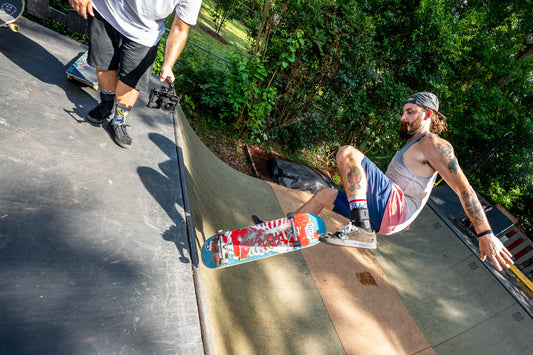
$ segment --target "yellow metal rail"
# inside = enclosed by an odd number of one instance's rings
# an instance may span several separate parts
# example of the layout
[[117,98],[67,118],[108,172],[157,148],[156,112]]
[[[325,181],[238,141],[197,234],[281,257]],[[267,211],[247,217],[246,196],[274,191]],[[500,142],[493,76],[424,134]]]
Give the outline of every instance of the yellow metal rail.
[[515,265],[511,265],[510,269],[532,292],[533,290],[533,282],[530,281]]

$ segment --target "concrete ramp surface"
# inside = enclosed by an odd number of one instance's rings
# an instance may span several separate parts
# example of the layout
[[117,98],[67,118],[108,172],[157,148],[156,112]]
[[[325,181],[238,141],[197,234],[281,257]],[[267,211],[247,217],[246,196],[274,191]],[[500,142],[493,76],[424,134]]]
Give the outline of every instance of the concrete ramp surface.
[[[213,270],[200,266],[214,351],[217,354],[289,353],[294,354],[396,354],[433,353],[428,342],[370,252],[366,250],[338,248],[321,244],[304,250],[220,270]],[[306,193],[288,189],[244,175],[232,169],[215,157],[192,131],[182,112],[178,110],[178,123],[183,139],[182,147],[197,248],[219,229],[229,230],[253,224],[251,215],[255,214],[264,219],[276,219],[293,210],[311,196]],[[345,221],[336,220],[333,213],[322,215],[331,230]]]
[[[205,269],[196,257],[202,243],[219,229],[234,229],[252,224],[252,213],[264,219],[275,219],[297,209],[311,195],[240,174],[217,159],[197,137],[178,106],[174,122],[168,112],[146,108],[147,90],[128,119],[134,146],[128,151],[118,147],[103,128],[86,123],[86,113],[98,103],[98,92],[66,79],[65,71],[86,47],[22,18],[18,34],[0,27],[0,243],[0,354],[203,354],[527,354],[532,352],[533,320],[437,214],[427,207],[410,230],[391,237],[379,237],[377,251],[323,245],[221,270]],[[329,211],[321,214],[331,232],[347,221]],[[150,87],[161,86],[156,77]]]
[[[480,352],[494,354],[516,353],[521,354],[529,353],[533,344],[533,324],[532,319],[436,214],[428,206],[409,230],[393,236],[379,236],[377,250],[373,252],[361,249],[335,247],[322,244],[304,250],[220,270],[213,270],[200,266],[214,353],[219,354],[289,353],[294,354],[468,354]],[[182,147],[197,248],[219,229],[231,230],[252,224],[251,215],[255,214],[264,219],[275,219],[295,210],[312,195],[289,189],[241,174],[220,161],[205,147],[192,130],[182,112],[178,109],[178,124],[183,140]],[[329,230],[335,230],[347,221],[332,212],[322,212]]]
[[183,215],[172,119],[168,113],[146,108],[147,96],[143,95],[129,122],[134,142],[130,151],[117,146],[102,127],[95,127],[85,121],[86,113],[98,103],[98,92],[67,79],[65,71],[86,47],[21,17],[18,34],[0,27],[0,347],[0,354],[200,354],[203,348]]

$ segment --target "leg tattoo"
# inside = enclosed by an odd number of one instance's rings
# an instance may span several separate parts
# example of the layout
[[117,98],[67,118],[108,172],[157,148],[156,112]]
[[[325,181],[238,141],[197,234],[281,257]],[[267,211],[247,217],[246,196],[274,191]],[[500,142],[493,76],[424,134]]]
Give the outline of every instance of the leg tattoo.
[[348,173],[347,174],[347,180],[350,187],[350,190],[353,191],[361,189],[361,184],[362,174],[360,169],[356,167],[350,167],[350,169]]

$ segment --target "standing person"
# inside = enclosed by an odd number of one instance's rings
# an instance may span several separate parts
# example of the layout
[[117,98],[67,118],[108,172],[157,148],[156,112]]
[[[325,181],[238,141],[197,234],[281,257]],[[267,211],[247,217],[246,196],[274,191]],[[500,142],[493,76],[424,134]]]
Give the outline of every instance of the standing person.
[[[172,68],[185,46],[190,26],[196,23],[202,0],[69,0],[72,7],[83,17],[89,20],[89,41],[88,64],[96,68],[100,91],[101,103],[88,113],[87,121],[98,125],[104,123],[118,145],[124,148],[129,148],[133,142],[126,130],[126,118],[137,101],[140,89],[147,86],[157,52],[159,42],[165,31],[164,20],[175,10],[174,20],[166,44],[165,55],[160,75],[160,81],[175,80]],[[114,111],[114,117],[110,123],[108,119]]]
[[350,219],[350,223],[340,229],[335,235],[321,239],[327,243],[346,246],[376,248],[376,233],[386,235],[401,231],[408,227],[418,215],[427,201],[438,172],[457,195],[477,234],[482,262],[488,257],[498,270],[513,264],[512,255],[494,235],[476,194],[459,166],[451,144],[437,135],[446,129],[446,117],[439,112],[439,100],[433,93],[420,92],[410,96],[404,104],[399,131],[401,137],[407,139],[407,144],[395,154],[384,175],[362,152],[351,146],[342,146],[338,152],[336,158],[344,191],[328,188],[324,188],[316,192],[296,213],[319,213],[324,208],[328,208]]

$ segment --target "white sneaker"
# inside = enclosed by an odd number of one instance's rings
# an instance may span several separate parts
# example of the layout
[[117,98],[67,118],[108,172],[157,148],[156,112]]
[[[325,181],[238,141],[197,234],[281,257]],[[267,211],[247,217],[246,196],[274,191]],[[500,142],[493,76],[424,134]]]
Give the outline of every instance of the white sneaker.
[[320,237],[320,241],[330,244],[338,245],[343,246],[373,249],[377,249],[376,234],[373,232],[368,232],[350,223],[350,224],[340,228],[336,233],[325,234]]

